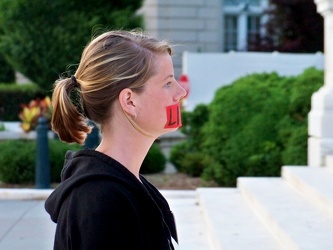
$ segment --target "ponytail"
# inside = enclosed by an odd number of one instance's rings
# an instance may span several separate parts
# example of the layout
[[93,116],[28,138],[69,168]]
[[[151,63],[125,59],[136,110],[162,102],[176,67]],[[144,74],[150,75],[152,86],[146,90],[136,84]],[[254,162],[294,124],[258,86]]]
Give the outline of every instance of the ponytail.
[[52,97],[53,113],[51,123],[53,131],[57,133],[60,139],[61,140],[68,143],[72,143],[75,142],[81,145],[84,144],[87,134],[91,132],[92,127],[88,125],[88,119],[79,111],[83,109],[79,101],[74,104],[77,100],[73,100],[73,96],[74,91],[78,91],[78,94],[81,94],[77,83],[75,77],[71,78],[61,79],[56,82]]

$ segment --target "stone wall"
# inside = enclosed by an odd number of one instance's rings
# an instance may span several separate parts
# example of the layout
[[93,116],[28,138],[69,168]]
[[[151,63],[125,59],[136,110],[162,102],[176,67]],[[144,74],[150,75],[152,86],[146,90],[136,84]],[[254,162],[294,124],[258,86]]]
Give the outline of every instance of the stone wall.
[[165,39],[176,45],[174,49],[176,55],[173,57],[176,77],[180,76],[182,60],[181,57],[183,51],[204,52],[210,52],[223,51],[222,34],[222,0],[145,0],[139,13],[143,14],[145,19],[145,30],[160,39]]

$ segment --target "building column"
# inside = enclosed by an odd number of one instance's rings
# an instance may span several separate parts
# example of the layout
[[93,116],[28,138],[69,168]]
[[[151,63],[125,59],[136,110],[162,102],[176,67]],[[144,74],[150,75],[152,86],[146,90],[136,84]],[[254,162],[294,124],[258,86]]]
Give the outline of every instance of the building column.
[[311,110],[309,114],[309,122],[308,157],[308,166],[325,166],[326,155],[333,155],[333,0],[314,0],[317,6],[317,10],[324,18],[324,53],[325,57],[324,84],[317,92],[312,95],[311,104]]
[[247,13],[244,11],[243,11],[239,14],[238,19],[238,33],[237,46],[237,50],[240,51],[246,51],[247,49]]

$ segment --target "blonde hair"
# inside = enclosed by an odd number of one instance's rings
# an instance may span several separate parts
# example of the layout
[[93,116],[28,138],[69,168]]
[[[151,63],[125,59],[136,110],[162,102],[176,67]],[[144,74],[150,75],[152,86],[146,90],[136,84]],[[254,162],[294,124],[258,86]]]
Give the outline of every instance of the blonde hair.
[[60,79],[56,81],[52,97],[53,113],[51,124],[53,129],[58,135],[61,140],[70,143],[75,142],[82,145],[86,139],[87,133],[90,133],[92,128],[88,124],[89,119],[100,125],[110,118],[112,105],[123,89],[128,88],[140,93],[143,90],[145,82],[155,74],[154,69],[156,54],[163,53],[167,53],[171,55],[172,51],[170,44],[165,41],[160,41],[141,32],[137,31],[109,31],[97,37],[90,42],[83,51],[79,65],[73,78]]

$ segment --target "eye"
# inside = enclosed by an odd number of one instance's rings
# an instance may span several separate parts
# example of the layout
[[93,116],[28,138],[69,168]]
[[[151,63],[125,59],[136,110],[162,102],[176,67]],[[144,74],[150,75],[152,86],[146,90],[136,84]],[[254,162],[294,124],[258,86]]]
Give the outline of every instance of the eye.
[[165,87],[169,88],[170,86],[171,88],[171,84],[173,83],[169,82],[165,84]]

